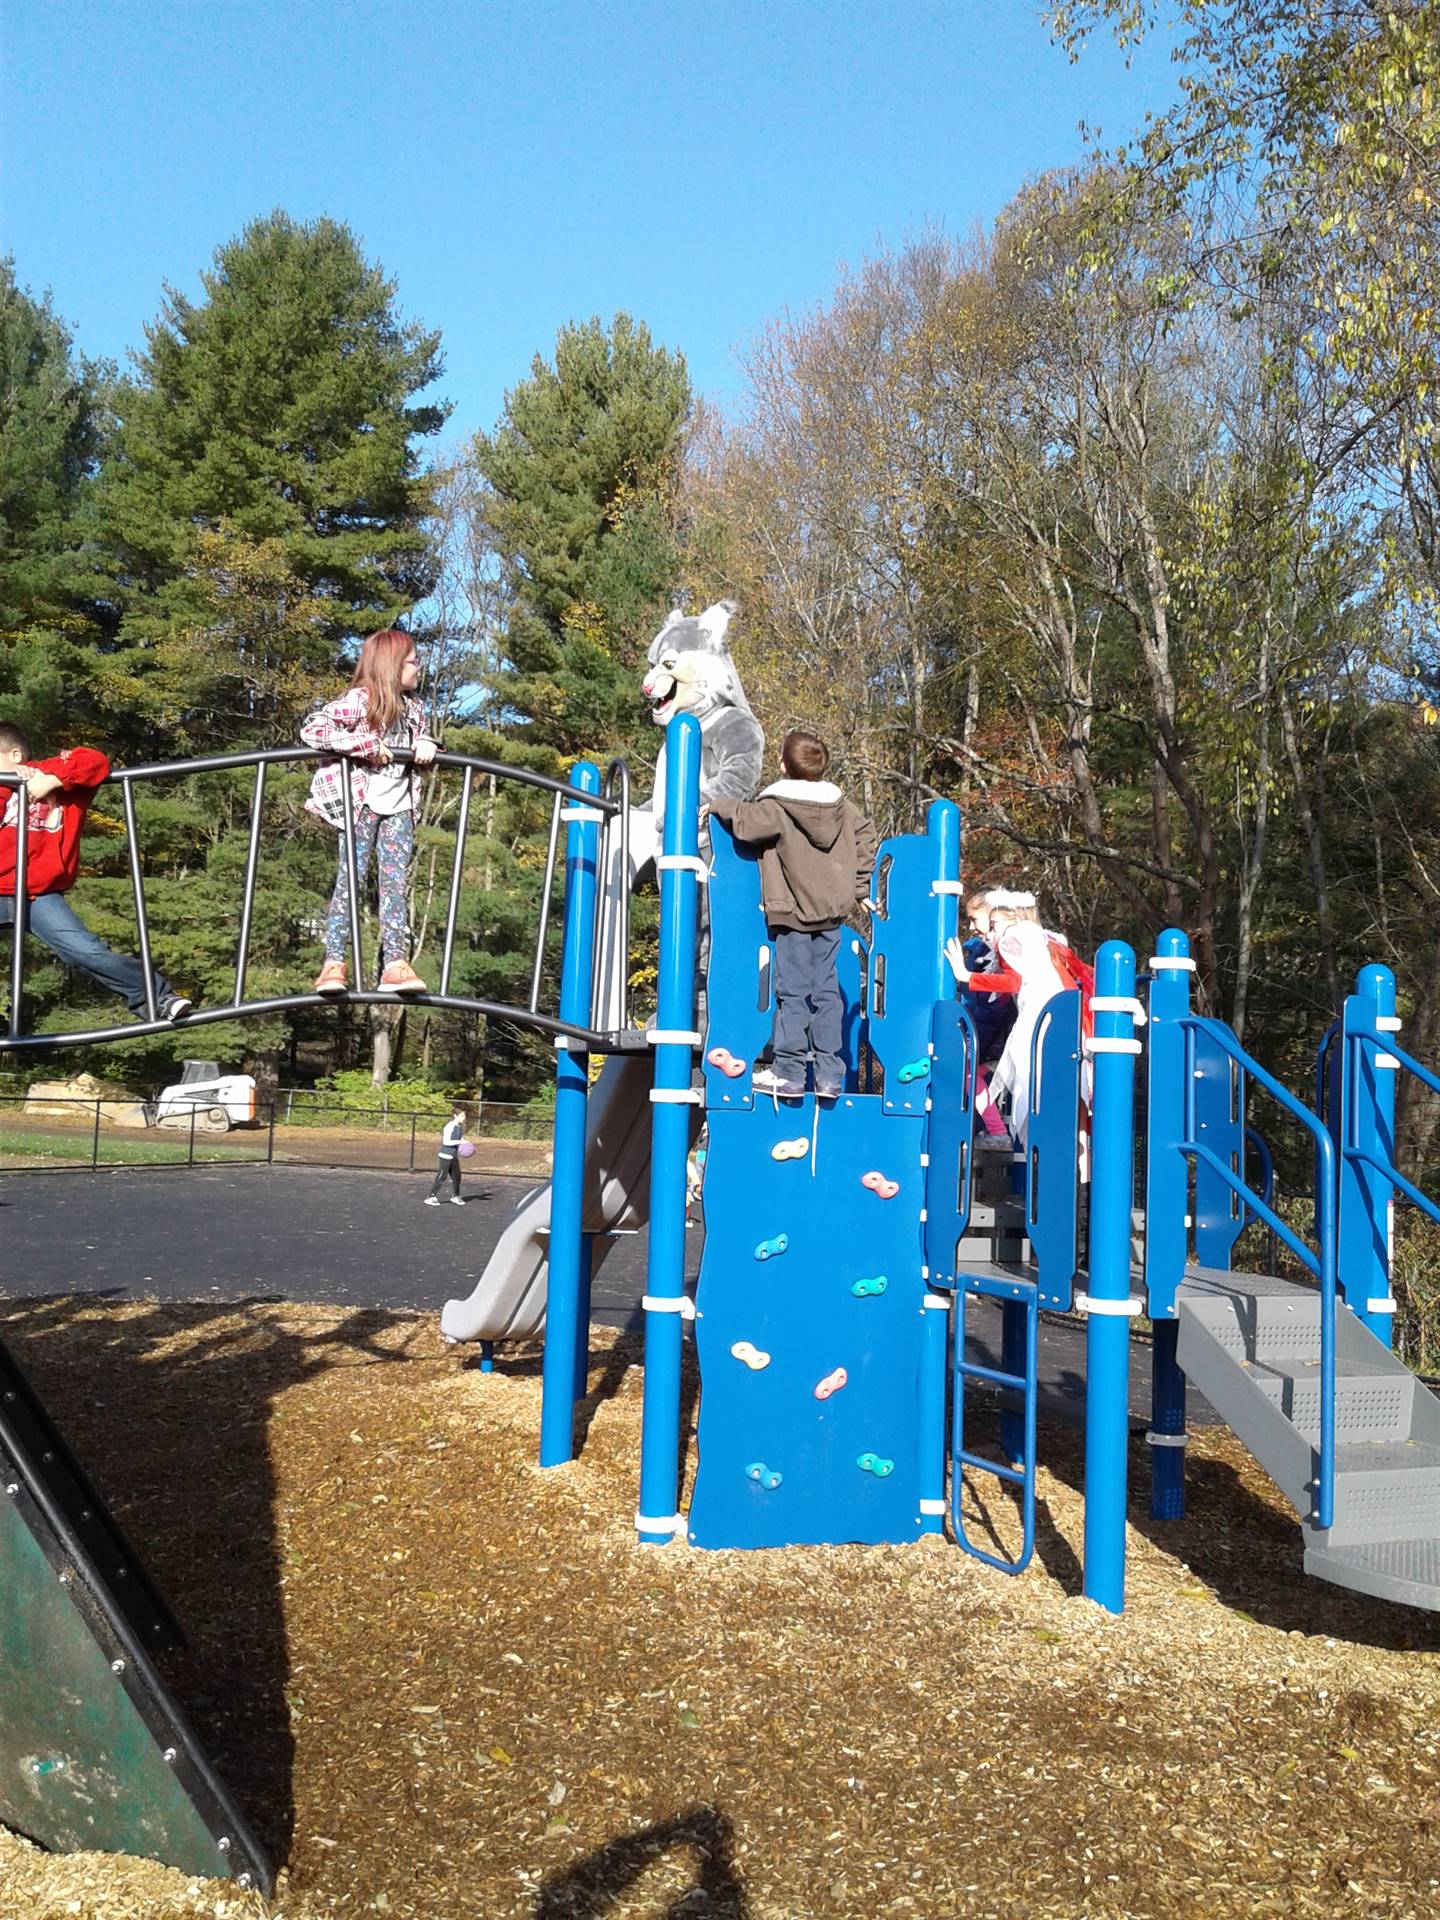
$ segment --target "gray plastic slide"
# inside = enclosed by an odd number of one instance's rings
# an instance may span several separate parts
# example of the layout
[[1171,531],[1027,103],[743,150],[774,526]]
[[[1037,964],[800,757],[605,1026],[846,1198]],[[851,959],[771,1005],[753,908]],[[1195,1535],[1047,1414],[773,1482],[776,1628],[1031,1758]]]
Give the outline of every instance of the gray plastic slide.
[[[585,1186],[582,1220],[585,1232],[603,1236],[640,1227],[648,1222],[651,1137],[649,1094],[653,1064],[648,1054],[610,1056],[588,1098]],[[545,1320],[551,1187],[547,1182],[524,1195],[469,1298],[448,1300],[441,1315],[441,1333],[449,1341],[521,1339],[539,1332]],[[593,1245],[592,1273],[598,1269],[614,1241],[598,1237]]]

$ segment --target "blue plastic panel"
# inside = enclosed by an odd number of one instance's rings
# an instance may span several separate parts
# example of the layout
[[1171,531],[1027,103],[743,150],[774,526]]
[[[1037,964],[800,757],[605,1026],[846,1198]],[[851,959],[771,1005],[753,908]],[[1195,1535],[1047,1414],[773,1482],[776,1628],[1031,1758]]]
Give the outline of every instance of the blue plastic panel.
[[[691,1542],[711,1548],[912,1540],[920,1534],[917,1405],[922,1346],[921,1212],[924,1196],[920,1165],[923,1117],[884,1117],[878,1096],[848,1096],[820,1107],[816,1161],[809,1154],[815,1100],[778,1102],[761,1096],[749,1110],[712,1110],[706,1196],[706,1239],[697,1294],[697,1344],[702,1383],[698,1430],[698,1467],[689,1517]],[[861,1183],[874,1173],[899,1183],[889,1199]],[[843,1367],[847,1383],[820,1399],[815,1390]],[[795,1157],[772,1158],[775,1145],[796,1142]]]
[[[1245,1174],[1245,1074],[1239,1063],[1217,1045],[1213,1036],[1202,1027],[1195,1033],[1195,1111],[1199,1143],[1208,1147],[1242,1180]],[[1194,1243],[1196,1260],[1202,1265],[1228,1271],[1234,1246],[1245,1224],[1242,1199],[1209,1166],[1197,1161],[1194,1174]]]
[[934,1006],[930,1087],[931,1107],[927,1124],[926,1219],[924,1226],[925,1263],[931,1287],[954,1287],[957,1243],[968,1229],[971,1155],[974,1119],[974,1069],[977,1050],[973,1022],[962,1001],[940,1002]]
[[883,841],[876,861],[873,900],[869,1038],[871,1047],[884,1071],[884,1111],[896,1114],[923,1113],[926,1089],[922,1079],[906,1079],[905,1069],[918,1067],[927,1058],[932,1008],[937,1000],[954,997],[954,981],[943,959],[943,945],[957,918],[956,896],[933,892],[934,881],[947,878],[943,869],[949,858],[950,844],[937,833],[924,836],[908,835]]
[[1040,1306],[1070,1311],[1075,1273],[1078,1199],[1082,995],[1076,990],[1053,996],[1039,1016],[1032,1044],[1031,1105],[1027,1131],[1026,1229],[1038,1271]]
[[[773,1023],[773,950],[761,905],[759,854],[735,840],[721,821],[710,819],[711,875],[709,886],[710,947],[707,974],[707,1009],[703,1067],[707,1108],[724,1110],[748,1107],[752,1100],[752,1075],[757,1061],[770,1043]],[[842,1049],[847,1065],[847,1089],[860,1090],[864,1068],[866,1027],[865,1010],[869,956],[866,940],[849,927],[842,929],[837,973],[845,1006]],[[731,1076],[707,1057],[719,1047],[743,1064],[741,1073]]]

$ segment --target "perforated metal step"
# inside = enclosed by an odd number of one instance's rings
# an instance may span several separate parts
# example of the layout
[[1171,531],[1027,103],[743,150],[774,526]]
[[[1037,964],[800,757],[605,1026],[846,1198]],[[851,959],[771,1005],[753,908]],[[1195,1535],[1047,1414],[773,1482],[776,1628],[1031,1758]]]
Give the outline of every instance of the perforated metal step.
[[1275,1480],[1300,1514],[1306,1539],[1306,1571],[1333,1582],[1404,1603],[1440,1610],[1440,1403],[1343,1304],[1336,1312],[1336,1456],[1334,1525],[1323,1532],[1313,1524],[1321,1409],[1319,1294],[1276,1278],[1192,1268],[1179,1295],[1179,1361],[1186,1374]]

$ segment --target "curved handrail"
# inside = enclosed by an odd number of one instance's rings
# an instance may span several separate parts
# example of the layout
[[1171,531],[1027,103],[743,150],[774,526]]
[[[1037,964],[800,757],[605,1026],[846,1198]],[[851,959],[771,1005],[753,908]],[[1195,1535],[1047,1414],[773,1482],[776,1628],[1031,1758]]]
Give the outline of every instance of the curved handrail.
[[[1266,1204],[1273,1207],[1275,1192],[1275,1175],[1273,1155],[1268,1143],[1258,1129],[1248,1123],[1244,1126],[1244,1140],[1247,1146],[1254,1148],[1260,1163],[1262,1182],[1261,1193]],[[1242,1216],[1241,1231],[1261,1218],[1247,1202]],[[1273,1227],[1268,1227],[1269,1237],[1269,1257],[1272,1270],[1276,1261],[1276,1242],[1278,1237]]]
[[[1399,1188],[1405,1197],[1440,1223],[1440,1206],[1404,1175],[1395,1165],[1344,1139],[1341,1147],[1347,1158],[1370,1166]],[[1440,1077],[1398,1046],[1391,1034],[1379,1035],[1361,1031],[1346,1036],[1354,1043],[1368,1043],[1432,1091],[1440,1094]]]
[[[1275,1231],[1317,1277],[1321,1311],[1321,1429],[1316,1494],[1316,1526],[1326,1531],[1334,1520],[1336,1324],[1336,1158],[1334,1142],[1325,1123],[1247,1053],[1226,1026],[1206,1016],[1188,1015],[1179,1022],[1186,1034],[1184,1137],[1180,1151],[1203,1161]],[[1195,1037],[1201,1030],[1312,1134],[1316,1142],[1315,1224],[1317,1247],[1313,1254],[1270,1206],[1196,1137]]]
[[[406,996],[416,1003],[505,1019],[597,1048],[615,1044],[617,1033],[571,1024],[539,1011],[539,988],[562,806],[568,800],[603,814],[608,835],[618,814],[621,848],[628,851],[628,769],[622,761],[612,761],[603,792],[597,794],[565,780],[477,756],[441,750],[430,764],[463,772],[454,862],[450,880],[438,991]],[[470,799],[476,774],[553,794],[554,801],[529,1004],[523,1007],[449,992]],[[268,767],[346,758],[316,747],[300,745],[247,751],[112,770],[102,785],[120,786],[127,830],[127,850],[136,914],[137,940],[146,1000],[145,1019],[89,1029],[41,1034],[23,1033],[23,956],[29,846],[28,807],[17,808],[15,896],[9,1035],[0,1034],[0,1052],[41,1051],[66,1046],[96,1044],[170,1030],[156,1005],[134,800],[135,783],[254,767],[255,778],[237,946],[235,991],[229,1004],[188,1012],[185,1025],[200,1026],[234,1018],[256,1017],[324,1003],[334,997],[300,993],[245,1000],[245,984],[261,843],[261,816]],[[349,934],[355,980],[362,980],[359,896],[352,797],[349,779],[341,781],[343,854],[349,878]],[[356,989],[340,997],[351,1003],[395,1006],[397,996]],[[19,773],[0,771],[0,789],[24,786]],[[628,895],[623,904],[622,936],[628,954]],[[396,749],[393,759],[413,764],[413,750]]]

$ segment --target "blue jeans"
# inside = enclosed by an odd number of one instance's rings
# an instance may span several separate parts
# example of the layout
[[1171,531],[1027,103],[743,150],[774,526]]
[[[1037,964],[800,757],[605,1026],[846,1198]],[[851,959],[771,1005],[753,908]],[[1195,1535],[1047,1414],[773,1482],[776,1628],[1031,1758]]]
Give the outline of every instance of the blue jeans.
[[[138,959],[118,954],[84,925],[63,894],[50,893],[37,896],[28,902],[27,931],[52,950],[66,966],[84,973],[111,992],[123,998],[132,1013],[143,1020],[146,1016],[143,969]],[[159,972],[153,974],[156,1009],[162,1016],[166,1003],[176,996]],[[14,925],[14,897],[0,897],[0,926]]]
[[773,1029],[774,1069],[782,1079],[804,1086],[808,1054],[813,1050],[816,1087],[843,1087],[845,1070],[840,1054],[843,1038],[843,1004],[836,971],[841,929],[834,928],[820,931],[777,930],[773,933],[776,1010]]

